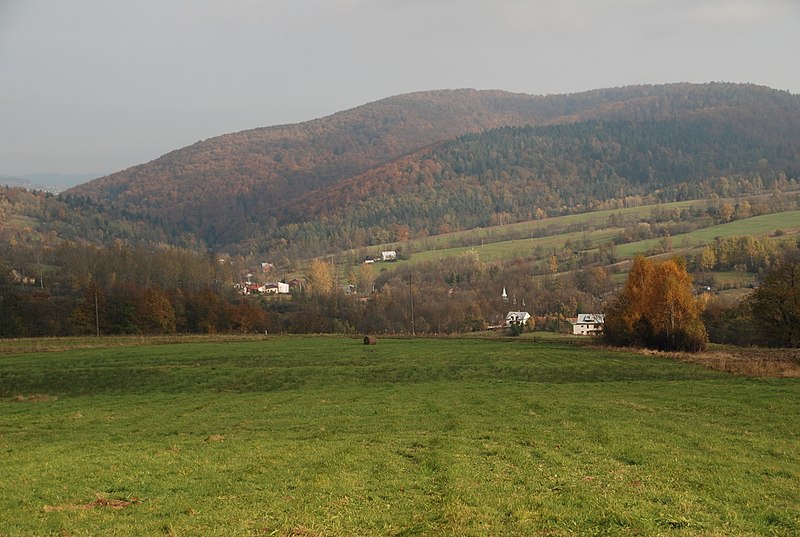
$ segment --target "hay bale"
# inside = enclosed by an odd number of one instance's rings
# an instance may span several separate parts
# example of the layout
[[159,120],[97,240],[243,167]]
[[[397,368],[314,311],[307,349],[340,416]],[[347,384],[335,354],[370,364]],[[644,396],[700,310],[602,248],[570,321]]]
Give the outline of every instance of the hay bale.
[[363,341],[365,346],[366,345],[376,345],[377,343],[377,337],[375,336],[365,336]]

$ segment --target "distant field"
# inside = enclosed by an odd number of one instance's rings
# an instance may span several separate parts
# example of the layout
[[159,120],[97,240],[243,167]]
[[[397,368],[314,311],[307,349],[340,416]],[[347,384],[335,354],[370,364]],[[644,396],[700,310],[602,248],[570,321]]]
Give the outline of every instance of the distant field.
[[597,227],[606,228],[609,216],[619,214],[632,219],[650,215],[655,208],[670,210],[674,208],[680,209],[695,206],[705,207],[711,202],[707,200],[692,200],[688,201],[605,210],[548,218],[498,226],[461,231],[406,241],[389,243],[369,248],[376,251],[401,248],[412,251],[452,248],[454,244],[467,241],[476,246],[483,240],[490,242],[496,241],[498,237],[512,237],[516,239],[524,239],[540,233],[557,234],[572,226]]
[[377,346],[363,346],[359,340],[330,337],[256,337],[244,339],[135,346],[114,347],[0,355],[0,450],[1,454],[0,535],[272,535],[285,536],[376,535],[480,536],[491,535],[678,535],[682,536],[795,535],[800,534],[800,386],[797,379],[746,379],[656,357],[578,347],[553,340],[381,339]]
[[587,233],[593,241],[603,242],[610,239],[618,230],[608,229],[608,218],[612,215],[621,214],[630,221],[650,215],[654,209],[669,209],[708,205],[708,200],[694,200],[664,204],[640,206],[555,217],[512,224],[467,230],[434,236],[384,244],[343,252],[337,255],[347,266],[362,253],[368,252],[374,255],[383,250],[398,249],[412,254],[410,260],[383,264],[379,267],[392,269],[406,265],[446,257],[460,255],[469,249],[476,249],[483,261],[495,261],[531,256],[532,249],[537,246],[561,248],[566,240],[582,238]]
[[[562,248],[568,240],[577,241],[586,238],[595,246],[611,240],[619,234],[620,228],[597,227],[587,227],[587,231],[579,231],[543,237],[493,242],[488,242],[484,245],[428,250],[415,253],[407,260],[375,265],[384,268],[393,268],[461,255],[468,251],[475,251],[482,261],[499,261],[509,259],[535,257],[534,250],[539,247],[541,252],[550,252]],[[785,232],[795,232],[800,230],[800,211],[789,211],[749,218],[696,230],[690,233],[673,235],[672,240],[674,248],[698,247],[710,243],[716,237],[725,237],[766,234],[773,233],[779,229]],[[658,245],[660,239],[655,238],[617,245],[616,250],[617,256],[623,259],[632,257],[638,253],[645,253]],[[649,207],[642,214],[649,214],[653,207]],[[590,213],[596,215],[601,213]]]
[[[800,211],[788,211],[744,219],[696,230],[691,233],[672,235],[673,246],[678,247],[692,246],[698,247],[712,242],[716,237],[725,238],[737,236],[772,234],[779,229],[785,232],[797,232],[800,228]],[[617,246],[617,254],[621,257],[631,257],[637,253],[643,253],[658,245],[659,239],[649,239]]]
[[755,282],[759,275],[743,272],[716,271],[707,273],[714,281],[715,287],[719,288],[738,287],[743,287]]
[[483,262],[500,261],[510,259],[535,257],[534,249],[539,248],[546,252],[563,248],[567,240],[577,241],[586,237],[594,244],[599,244],[611,240],[620,230],[615,228],[593,231],[568,233],[539,238],[513,240],[489,243],[484,245],[424,251],[412,255],[411,259],[391,263],[393,269],[409,264],[413,264],[461,255],[469,251],[475,251]]

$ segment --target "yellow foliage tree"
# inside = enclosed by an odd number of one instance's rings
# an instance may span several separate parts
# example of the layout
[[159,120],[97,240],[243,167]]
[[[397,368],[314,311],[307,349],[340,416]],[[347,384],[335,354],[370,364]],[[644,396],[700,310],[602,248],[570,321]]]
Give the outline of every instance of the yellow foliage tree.
[[701,269],[708,271],[712,270],[716,267],[717,261],[716,253],[712,245],[707,245],[702,251],[700,257],[700,265]]
[[608,342],[619,345],[638,346],[668,350],[700,351],[706,347],[708,338],[700,317],[701,305],[692,292],[692,278],[686,271],[685,261],[677,257],[666,261],[656,261],[637,256],[629,273],[625,286],[607,308],[604,335]]
[[367,263],[363,263],[360,268],[357,280],[358,282],[358,290],[363,293],[371,293],[375,277],[373,270],[372,265]]
[[309,266],[306,277],[306,285],[311,294],[326,295],[332,293],[335,283],[333,269],[332,265],[320,259],[313,259]]

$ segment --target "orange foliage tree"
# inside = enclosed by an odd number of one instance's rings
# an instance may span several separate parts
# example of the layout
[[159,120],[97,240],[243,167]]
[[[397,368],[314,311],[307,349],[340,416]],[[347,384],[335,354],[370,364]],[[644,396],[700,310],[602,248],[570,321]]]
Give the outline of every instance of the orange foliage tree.
[[692,293],[692,278],[686,271],[685,261],[679,257],[664,261],[656,261],[637,256],[629,273],[625,286],[607,307],[604,334],[606,341],[616,345],[645,347],[664,350],[700,351],[706,349],[708,337],[700,316],[702,305]]

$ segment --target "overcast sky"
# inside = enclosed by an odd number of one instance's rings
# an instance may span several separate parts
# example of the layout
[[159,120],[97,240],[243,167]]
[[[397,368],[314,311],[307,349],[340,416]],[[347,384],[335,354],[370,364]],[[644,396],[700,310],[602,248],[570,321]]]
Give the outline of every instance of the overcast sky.
[[164,153],[216,135],[263,126],[304,121],[400,93],[421,90],[451,88],[500,89],[539,95],[645,83],[728,81],[757,83],[799,94],[800,0],[145,0],[0,0],[0,174],[112,172],[156,158]]

